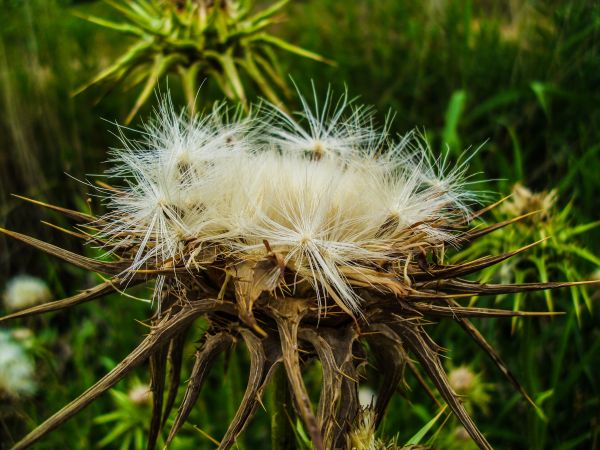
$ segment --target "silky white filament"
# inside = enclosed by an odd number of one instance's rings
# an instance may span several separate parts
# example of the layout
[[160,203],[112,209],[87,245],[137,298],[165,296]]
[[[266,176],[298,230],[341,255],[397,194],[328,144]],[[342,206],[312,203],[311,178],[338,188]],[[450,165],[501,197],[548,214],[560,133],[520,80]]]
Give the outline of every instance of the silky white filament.
[[359,313],[361,301],[345,278],[342,267],[369,268],[402,254],[403,246],[419,233],[430,245],[451,239],[451,233],[437,224],[466,213],[478,197],[468,189],[471,183],[466,175],[468,159],[452,169],[447,157],[435,158],[417,133],[409,133],[394,143],[386,128],[376,128],[371,108],[354,105],[345,93],[336,103],[329,91],[322,104],[314,96],[314,106],[302,97],[303,110],[296,118],[268,104],[247,117],[230,113],[223,103],[198,118],[176,112],[168,99],[164,100],[155,120],[146,126],[139,140],[126,139],[121,133],[123,148],[114,150],[108,175],[125,181],[123,186],[103,191],[110,211],[99,220],[103,225],[101,236],[113,251],[129,246],[137,249],[130,269],[138,269],[149,263],[159,266],[177,260],[185,251],[187,243],[216,246],[228,257],[253,259],[265,252],[265,240],[299,276],[312,284],[319,300],[335,295],[351,310]]

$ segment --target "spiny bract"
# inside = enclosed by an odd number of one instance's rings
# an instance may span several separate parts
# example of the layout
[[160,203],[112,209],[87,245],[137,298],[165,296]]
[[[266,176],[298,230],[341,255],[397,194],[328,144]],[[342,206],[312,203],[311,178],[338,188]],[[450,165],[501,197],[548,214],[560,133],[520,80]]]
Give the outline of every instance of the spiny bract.
[[[101,380],[18,442],[14,449],[26,448],[81,410],[140,364],[150,360],[153,412],[147,448],[153,449],[177,398],[187,330],[202,316],[210,324],[196,354],[187,387],[166,441],[168,446],[192,410],[215,357],[240,341],[250,351],[249,381],[242,402],[219,446],[230,449],[258,407],[263,391],[276,370],[284,370],[297,415],[302,421],[316,450],[345,447],[361,414],[358,392],[368,358],[382,376],[369,421],[375,431],[407,367],[423,381],[422,369],[480,449],[491,448],[449,383],[439,356],[442,349],[432,340],[423,325],[444,317],[456,321],[490,357],[512,384],[530,402],[528,395],[469,318],[544,315],[537,313],[460,306],[458,300],[475,296],[556,288],[576,283],[482,284],[460,278],[503,261],[535,244],[503,254],[449,264],[443,260],[447,247],[465,248],[481,236],[525,218],[528,214],[488,226],[469,229],[469,221],[493,209],[500,202],[471,213],[479,198],[469,189],[473,181],[466,175],[469,156],[454,167],[446,157],[436,158],[415,132],[394,141],[384,128],[376,128],[372,110],[349,101],[346,94],[336,101],[329,92],[322,103],[302,99],[303,111],[294,117],[270,104],[258,106],[247,116],[220,104],[200,118],[176,112],[168,99],[163,102],[156,119],[148,124],[136,140],[122,136],[122,148],[113,151],[108,182],[99,182],[108,212],[100,217],[30,200],[64,214],[84,225],[65,232],[106,250],[113,260],[87,258],[14,231],[0,231],[78,266],[112,276],[106,282],[68,298],[14,313],[0,321],[66,308],[133,285],[154,281],[157,311],[150,320],[151,330],[138,347]],[[314,358],[320,361],[323,375],[319,402],[315,412],[302,377],[302,368]]]

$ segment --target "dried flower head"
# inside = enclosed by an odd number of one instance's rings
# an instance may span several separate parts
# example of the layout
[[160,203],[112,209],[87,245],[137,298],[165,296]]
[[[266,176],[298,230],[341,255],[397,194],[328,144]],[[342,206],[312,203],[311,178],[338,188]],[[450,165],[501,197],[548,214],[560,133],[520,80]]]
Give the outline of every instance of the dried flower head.
[[[211,324],[198,349],[189,382],[166,441],[168,446],[190,413],[215,356],[241,341],[250,353],[250,373],[244,398],[219,447],[230,448],[260,404],[260,396],[277,366],[285,369],[297,416],[303,421],[315,449],[343,447],[359,412],[358,389],[366,356],[371,357],[383,378],[369,421],[375,431],[406,367],[416,372],[424,370],[480,449],[492,448],[450,386],[440,358],[441,349],[431,338],[423,325],[445,317],[455,321],[484,349],[525,398],[530,399],[492,347],[468,320],[472,317],[509,317],[541,314],[461,306],[459,301],[465,297],[563,287],[570,283],[546,283],[498,285],[480,284],[462,278],[526,250],[536,243],[502,254],[448,264],[444,254],[449,247],[466,247],[479,237],[522,219],[518,218],[470,230],[468,222],[494,208],[496,204],[471,212],[479,197],[470,190],[472,180],[466,175],[468,159],[453,166],[446,157],[435,158],[418,134],[411,133],[397,141],[375,126],[372,110],[351,103],[345,95],[336,103],[329,93],[322,105],[302,99],[304,111],[293,117],[274,106],[258,107],[250,117],[231,113],[223,104],[200,118],[176,113],[167,101],[137,140],[123,138],[123,148],[114,150],[109,178],[101,191],[109,212],[98,217],[46,204],[87,226],[74,234],[114,255],[112,261],[90,259],[9,230],[2,232],[79,266],[113,276],[108,281],[75,296],[5,317],[0,321],[71,306],[127,286],[154,280],[157,311],[151,320],[151,331],[138,347],[99,382],[20,441],[14,449],[26,448],[68,419],[146,360],[150,362],[153,410],[148,447],[153,449],[177,398],[186,330],[201,316]],[[302,376],[302,366],[313,357],[321,361],[323,380],[318,406],[314,412]]]
[[19,275],[11,279],[7,284],[3,297],[4,305],[7,311],[11,312],[24,309],[50,301],[52,299],[52,295],[46,283],[42,279],[27,275]]

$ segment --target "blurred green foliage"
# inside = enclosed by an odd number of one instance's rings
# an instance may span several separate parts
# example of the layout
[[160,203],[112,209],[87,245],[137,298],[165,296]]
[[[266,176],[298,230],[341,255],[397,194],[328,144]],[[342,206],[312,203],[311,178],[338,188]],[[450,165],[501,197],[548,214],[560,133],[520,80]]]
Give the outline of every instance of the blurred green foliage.
[[[600,177],[600,4],[589,0],[557,1],[514,0],[509,2],[370,0],[343,2],[331,0],[296,0],[287,5],[287,20],[271,28],[272,34],[336,60],[336,68],[282,54],[280,61],[283,73],[289,73],[303,90],[313,79],[319,89],[346,85],[365,102],[396,111],[395,131],[404,132],[416,126],[425,130],[434,148],[458,156],[465,147],[485,145],[473,162],[473,172],[483,172],[488,180],[481,188],[507,195],[517,181],[535,191],[556,189],[560,229],[598,221]],[[109,94],[98,104],[92,92],[72,97],[71,92],[115,60],[127,44],[117,34],[77,18],[72,12],[109,17],[114,13],[102,3],[59,0],[0,1],[0,225],[68,246],[75,244],[42,226],[38,219],[62,220],[9,197],[13,192],[72,207],[89,208],[86,186],[65,176],[102,172],[107,148],[118,144],[107,121],[123,120],[139,93],[134,90]],[[553,292],[553,307],[567,312],[563,318],[523,320],[516,334],[510,321],[499,319],[476,324],[496,347],[540,407],[539,412],[527,405],[469,340],[452,323],[442,324],[435,336],[456,365],[466,363],[494,388],[488,413],[476,409],[476,422],[498,449],[600,449],[600,330],[597,307],[600,290],[589,288],[589,308],[574,309],[572,290]],[[8,444],[91,385],[136,344],[146,328],[135,321],[150,316],[149,305],[112,295],[96,304],[78,306],[73,310],[16,324],[33,328],[41,389],[34,399],[14,405],[14,415],[0,418],[0,442]],[[203,432],[218,439],[242,394],[247,355],[237,348],[210,379],[178,448],[215,448]],[[89,276],[0,237],[0,287],[9,275],[25,272],[47,278],[57,298],[92,284]],[[115,426],[97,419],[122,408],[111,396],[105,396],[35,448],[95,449]],[[420,391],[406,388],[395,397],[379,433],[406,442],[433,419],[440,408]],[[568,257],[556,277],[588,277],[597,267],[600,232],[596,229],[564,240],[573,252],[592,257]],[[261,410],[238,444],[240,448],[264,448],[270,443],[268,414]],[[540,231],[534,227],[531,234],[510,230],[495,245],[518,247],[521,240]],[[442,446],[452,425],[436,421],[426,437]],[[207,101],[221,99],[218,87],[209,79],[202,92]],[[528,305],[545,308],[544,293],[528,299]],[[503,270],[512,278],[527,277],[516,265]],[[269,391],[265,396],[266,411],[273,410],[277,395]],[[375,386],[379,378],[376,370],[368,370],[369,383]],[[174,91],[175,102],[186,104],[182,95]],[[140,120],[146,116],[151,104],[141,108]],[[191,363],[193,346],[184,355]],[[409,374],[408,387],[418,382]],[[250,88],[249,99],[257,93]]]
[[133,40],[132,44],[110,65],[75,92],[80,92],[94,85],[105,85],[105,93],[120,87],[130,89],[138,85],[142,85],[139,95],[125,121],[127,125],[160,85],[165,75],[172,74],[180,79],[189,109],[193,111],[202,97],[197,90],[206,77],[215,80],[224,95],[238,102],[247,110],[248,106],[244,78],[250,79],[264,97],[270,101],[285,108],[278,91],[290,96],[288,85],[279,70],[279,60],[275,51],[284,51],[303,57],[323,62],[328,61],[316,53],[294,45],[268,32],[268,28],[279,21],[279,16],[289,0],[279,1],[256,11],[253,0],[191,0],[175,1],[153,0],[135,0],[125,1],[103,0],[107,5],[115,9],[121,16],[120,21],[112,21],[95,15],[79,14],[84,19],[113,31]]

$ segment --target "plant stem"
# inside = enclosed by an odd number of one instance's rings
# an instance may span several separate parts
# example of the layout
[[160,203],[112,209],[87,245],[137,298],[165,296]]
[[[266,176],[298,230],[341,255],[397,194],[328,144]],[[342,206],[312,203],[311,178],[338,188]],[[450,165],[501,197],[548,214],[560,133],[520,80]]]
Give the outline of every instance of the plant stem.
[[271,411],[272,411],[271,420],[271,448],[274,450],[292,450],[296,449],[296,441],[290,417],[293,417],[292,400],[286,375],[284,368],[280,365],[277,369],[273,377],[273,389]]

